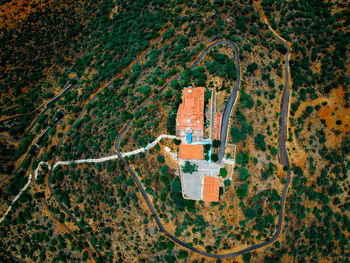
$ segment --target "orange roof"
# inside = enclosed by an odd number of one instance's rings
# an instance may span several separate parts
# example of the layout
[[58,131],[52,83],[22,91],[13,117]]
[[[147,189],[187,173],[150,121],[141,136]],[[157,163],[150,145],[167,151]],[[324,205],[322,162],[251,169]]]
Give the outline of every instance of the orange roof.
[[192,128],[192,130],[203,130],[204,124],[204,97],[205,87],[199,87],[197,88],[184,88],[182,102],[179,107],[177,114],[177,119],[176,128],[181,129]]
[[182,159],[203,159],[203,145],[194,145],[186,144],[182,144],[180,145],[179,158]]
[[219,178],[215,177],[212,177],[204,176],[203,195],[203,201],[216,202],[220,201],[219,200]]

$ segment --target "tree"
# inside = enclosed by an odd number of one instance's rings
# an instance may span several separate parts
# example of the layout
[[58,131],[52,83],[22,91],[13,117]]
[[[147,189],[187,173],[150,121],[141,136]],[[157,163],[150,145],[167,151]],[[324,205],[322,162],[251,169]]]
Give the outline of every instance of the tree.
[[198,165],[194,164],[192,164],[188,161],[186,161],[184,165],[182,167],[182,172],[184,173],[188,173],[192,174],[194,172],[198,171]]
[[278,153],[278,149],[275,147],[271,147],[270,151],[272,155],[276,156]]
[[128,186],[132,186],[134,184],[134,180],[130,177],[126,180],[125,184]]
[[242,198],[247,196],[248,185],[247,184],[243,184],[241,185],[237,188],[236,193],[241,200]]
[[244,181],[250,176],[247,169],[246,169],[242,167],[241,167],[238,169],[240,174],[240,179]]
[[180,145],[181,144],[181,140],[177,139],[175,139],[172,141],[176,144],[174,145]]
[[248,152],[244,153],[241,152],[237,153],[236,159],[236,163],[239,164],[248,164],[249,160],[249,156]]
[[251,73],[255,73],[253,72],[258,68],[258,64],[256,62],[252,62],[254,63],[249,64],[247,68],[247,71]]
[[176,178],[171,184],[172,191],[175,192],[181,192],[181,184],[180,180]]
[[288,50],[283,44],[279,43],[277,44],[276,45],[276,49],[283,54],[286,54]]
[[254,208],[247,208],[249,209],[245,209],[243,212],[246,218],[251,219],[255,218],[256,216],[256,212]]
[[226,178],[227,174],[227,170],[224,168],[220,168],[220,173],[221,177]]
[[188,256],[188,252],[183,250],[180,250],[179,255],[178,253],[178,258],[181,259],[186,259]]
[[249,252],[250,253],[246,253],[242,255],[242,257],[243,261],[249,263],[251,258],[251,253]]
[[213,162],[217,162],[219,160],[218,155],[214,153],[214,154],[211,155],[211,159]]
[[159,154],[157,157],[157,161],[160,163],[164,163],[165,161],[165,159],[163,155]]
[[226,186],[230,186],[231,184],[231,180],[227,179],[224,181],[224,185]]
[[214,148],[219,148],[221,144],[221,141],[219,140],[214,139],[212,145]]
[[146,86],[141,87],[140,86],[137,90],[141,92],[144,96],[146,98],[150,95],[151,91],[151,89],[148,85],[144,85]]
[[240,131],[240,129],[234,126],[232,126],[230,133],[232,136],[232,141],[233,143],[237,143],[241,140],[243,140],[247,138],[246,134]]
[[125,110],[123,110],[121,114],[121,118],[122,122],[126,122],[127,120],[132,119],[133,115],[129,112]]
[[170,195],[170,196],[176,207],[176,210],[183,211],[183,210],[185,207],[184,199],[183,198],[181,192],[172,192]]
[[161,166],[160,170],[162,175],[168,175],[169,167],[166,165],[162,165],[164,166]]
[[[240,101],[242,104],[241,108],[246,108],[246,107],[250,109],[252,109],[254,105],[254,101],[253,100],[250,96],[249,94],[245,93],[244,89],[242,88],[241,90]],[[247,123],[246,127],[247,129],[249,125]],[[253,129],[251,128],[253,127],[249,128],[250,129]]]

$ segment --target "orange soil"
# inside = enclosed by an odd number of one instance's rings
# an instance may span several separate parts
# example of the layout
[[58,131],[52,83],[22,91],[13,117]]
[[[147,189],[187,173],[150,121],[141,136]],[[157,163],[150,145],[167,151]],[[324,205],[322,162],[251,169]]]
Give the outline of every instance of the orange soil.
[[119,14],[120,7],[118,4],[113,7],[109,16],[110,19],[113,19],[114,14],[117,15]]
[[55,1],[53,0],[44,1],[38,0],[25,1],[23,0],[13,0],[1,5],[0,11],[0,28],[6,27],[10,29],[16,27],[29,16],[33,13],[39,11],[45,11],[45,9],[50,7],[51,3]]
[[[311,102],[303,102],[300,106],[294,117],[296,119],[301,116],[303,110],[308,106],[315,106],[323,102],[327,102],[327,106],[321,106],[321,109],[317,112],[318,118],[313,121],[319,122],[320,119],[324,119],[326,122],[326,127],[325,131],[327,140],[325,145],[329,148],[332,148],[336,145],[340,144],[345,133],[350,131],[350,108],[344,108],[343,103],[344,94],[345,92],[341,86],[337,89],[333,89],[330,94],[326,97],[320,97],[316,99]],[[295,140],[291,144],[289,141],[288,146],[289,150],[292,154],[293,163],[297,165],[302,167],[306,162],[307,156],[306,152],[299,146]],[[343,132],[339,136],[335,136],[334,131],[331,131],[335,129]],[[337,126],[336,122],[338,120],[342,120],[342,124]],[[296,150],[292,150],[293,147]]]
[[[350,131],[350,109],[348,108],[344,108],[343,105],[343,100],[345,92],[343,88],[339,88],[335,90],[332,90],[330,98],[328,100],[328,105],[324,106],[318,111],[318,115],[321,119],[325,119],[327,127],[331,129],[334,128],[341,130],[344,132],[346,132]],[[342,120],[342,125],[336,125],[336,120]],[[334,115],[332,114],[334,111]]]

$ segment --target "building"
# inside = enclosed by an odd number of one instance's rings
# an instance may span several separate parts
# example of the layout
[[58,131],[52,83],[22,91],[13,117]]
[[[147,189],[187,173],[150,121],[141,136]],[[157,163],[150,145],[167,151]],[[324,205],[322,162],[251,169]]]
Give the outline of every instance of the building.
[[[203,160],[204,154],[204,144],[208,144],[208,141],[203,141],[204,133],[204,101],[205,87],[200,87],[196,88],[188,87],[189,88],[184,88],[182,100],[177,113],[176,128],[177,137],[180,137],[182,142],[179,147],[178,163],[180,167],[184,166],[187,161],[196,166],[196,171],[190,173],[184,172],[180,169],[180,174],[182,189],[182,194],[185,199],[197,200],[201,200],[209,202],[219,202],[219,196],[220,181],[219,177],[220,165],[212,162]],[[221,117],[218,124],[220,127],[221,121]]]
[[179,157],[180,159],[191,160],[189,159],[201,160],[203,159],[204,149],[203,145],[184,144],[181,144],[179,148]]
[[219,194],[220,180],[218,177],[214,177],[204,176],[203,189],[203,194],[202,199],[203,201],[214,202],[218,202],[219,200]]
[[176,128],[177,136],[181,137],[183,140],[187,140],[188,143],[192,143],[192,141],[198,141],[203,138],[204,122],[204,98],[205,88],[201,87],[193,88],[191,86],[187,88],[184,88],[182,102],[179,107],[177,114]]

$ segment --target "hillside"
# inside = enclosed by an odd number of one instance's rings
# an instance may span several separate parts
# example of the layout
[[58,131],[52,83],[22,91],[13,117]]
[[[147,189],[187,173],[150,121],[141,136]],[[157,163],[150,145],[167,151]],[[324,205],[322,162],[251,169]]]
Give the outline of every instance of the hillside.
[[[349,3],[338,1],[232,1],[226,0],[122,1],[116,0],[82,1],[34,1],[0,0],[1,53],[0,82],[1,87],[0,120],[0,261],[51,262],[339,262],[346,262],[349,257],[349,223],[350,113],[349,68],[350,16]],[[180,148],[176,122],[184,87],[204,87],[204,137],[213,147],[204,148],[204,159],[220,165],[220,190],[218,203],[184,199],[182,170],[176,158]],[[213,110],[223,115],[221,125],[213,115]],[[232,108],[226,109],[232,94],[236,94]],[[227,137],[220,135],[227,120]],[[223,149],[224,160],[217,158]],[[234,165],[224,161],[233,160]]]

